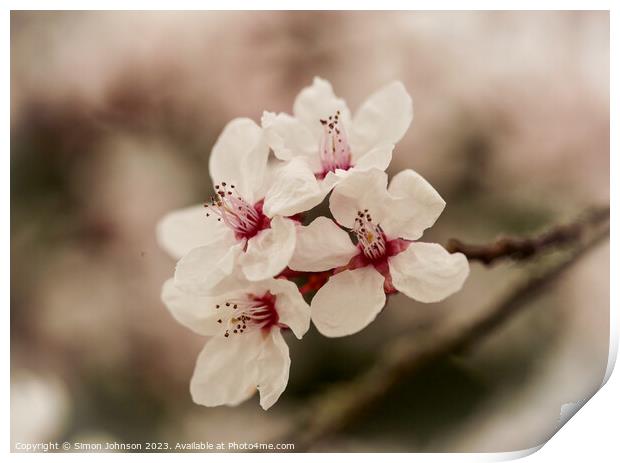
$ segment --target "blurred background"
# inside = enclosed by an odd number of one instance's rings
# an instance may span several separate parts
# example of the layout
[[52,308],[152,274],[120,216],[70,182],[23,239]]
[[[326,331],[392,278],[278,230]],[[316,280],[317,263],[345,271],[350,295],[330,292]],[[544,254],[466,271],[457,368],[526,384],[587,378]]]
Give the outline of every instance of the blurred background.
[[[239,115],[259,119],[263,109],[290,112],[295,95],[317,75],[328,79],[353,110],[373,91],[395,78],[402,81],[414,99],[414,124],[397,147],[389,173],[411,167],[427,178],[447,201],[446,211],[424,239],[445,244],[450,237],[482,243],[502,234],[528,234],[576,217],[588,206],[609,204],[609,17],[607,12],[15,12],[11,14],[11,419],[13,443],[53,440],[134,442],[192,440],[261,442],[282,434],[309,399],[339,381],[354,378],[372,365],[386,340],[406,332],[412,336],[440,322],[470,318],[504,294],[528,269],[522,265],[502,264],[487,270],[476,263],[463,291],[441,303],[426,305],[395,295],[377,321],[357,336],[326,340],[312,328],[301,343],[290,339],[292,366],[289,386],[275,407],[264,413],[255,397],[240,407],[207,409],[192,403],[188,383],[204,339],[176,324],[159,299],[161,284],[172,274],[175,262],[156,246],[154,231],[158,219],[172,209],[201,202],[212,193],[207,166],[209,151],[226,122]],[[606,369],[609,340],[609,250],[607,242],[593,251],[543,297],[467,355],[442,359],[409,379],[354,426],[315,449],[338,451],[510,451],[544,443],[557,427],[561,404],[582,400],[597,390]]]

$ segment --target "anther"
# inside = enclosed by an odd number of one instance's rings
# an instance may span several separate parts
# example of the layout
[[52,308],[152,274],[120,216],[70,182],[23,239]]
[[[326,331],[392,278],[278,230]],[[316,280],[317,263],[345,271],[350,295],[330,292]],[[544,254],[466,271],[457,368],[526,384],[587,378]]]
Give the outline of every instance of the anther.
[[354,222],[354,232],[358,239],[358,245],[362,250],[366,257],[372,260],[376,260],[381,258],[385,255],[386,249],[386,240],[383,232],[379,224],[373,223],[371,215],[368,213],[368,209],[364,209],[364,212],[358,211],[358,216]]
[[216,215],[218,222],[222,222],[235,232],[236,237],[253,237],[261,228],[265,222],[265,217],[261,212],[251,205],[240,196],[234,193],[235,185],[229,185],[224,181],[214,187],[215,194],[205,206],[209,209],[209,215]]

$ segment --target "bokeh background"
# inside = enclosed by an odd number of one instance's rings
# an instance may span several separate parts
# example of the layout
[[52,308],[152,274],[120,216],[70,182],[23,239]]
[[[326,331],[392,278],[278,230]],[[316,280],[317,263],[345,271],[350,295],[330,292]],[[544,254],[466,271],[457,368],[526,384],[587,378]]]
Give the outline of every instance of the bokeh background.
[[[373,90],[396,78],[402,81],[414,99],[414,123],[396,150],[389,173],[410,167],[424,175],[448,202],[444,214],[424,239],[444,243],[451,237],[482,243],[501,233],[527,234],[573,218],[590,206],[609,204],[609,17],[607,12],[12,12],[11,19],[11,426],[13,443],[52,440],[141,442],[146,441],[264,441],[285,433],[309,399],[339,381],[353,378],[372,365],[385,341],[405,332],[413,336],[436,323],[471,317],[503,294],[525,273],[523,265],[503,264],[488,270],[475,263],[464,291],[439,304],[423,305],[396,295],[376,322],[360,334],[342,339],[324,339],[312,328],[302,343],[291,340],[292,371],[289,387],[274,408],[264,413],[255,398],[240,407],[207,409],[192,403],[187,386],[204,339],[176,324],[159,299],[161,283],[173,273],[174,263],[156,244],[154,230],[158,219],[169,210],[203,201],[212,193],[207,166],[209,151],[226,122],[239,115],[259,119],[263,109],[290,112],[295,94],[316,75],[329,79],[354,110]],[[467,355],[442,359],[407,381],[351,428],[321,444],[315,450],[360,451],[501,451],[528,448],[545,441],[557,426],[561,404],[585,399],[599,387],[607,364],[609,321],[609,247],[604,243],[541,298]]]

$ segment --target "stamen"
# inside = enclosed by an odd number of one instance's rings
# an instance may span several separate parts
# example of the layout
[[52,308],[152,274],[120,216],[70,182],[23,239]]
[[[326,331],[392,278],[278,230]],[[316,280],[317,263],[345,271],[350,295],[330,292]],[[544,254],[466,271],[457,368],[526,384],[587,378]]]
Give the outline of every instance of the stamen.
[[251,237],[264,227],[265,223],[268,219],[255,207],[251,205],[235,192],[235,185],[229,185],[225,182],[214,185],[216,195],[203,205],[207,210],[206,217],[214,216],[234,231],[238,238],[247,237]]
[[371,260],[377,260],[382,258],[386,253],[386,238],[384,233],[379,224],[374,224],[371,217],[367,209],[363,211],[357,211],[357,217],[355,218],[354,231],[358,240],[358,245],[362,250],[365,256]]
[[324,131],[320,145],[320,158],[323,171],[318,175],[323,177],[329,172],[333,172],[337,169],[347,170],[352,167],[351,162],[351,150],[347,138],[346,133],[340,121],[340,111],[337,111],[335,115],[331,116],[327,119],[321,119],[320,121],[323,126]]
[[219,304],[214,307],[222,316],[216,321],[223,326],[224,336],[228,338],[231,335],[240,335],[249,330],[262,329],[267,329],[278,324],[279,317],[275,307],[275,302],[276,298],[268,292],[261,296],[250,294],[226,301],[223,305]]

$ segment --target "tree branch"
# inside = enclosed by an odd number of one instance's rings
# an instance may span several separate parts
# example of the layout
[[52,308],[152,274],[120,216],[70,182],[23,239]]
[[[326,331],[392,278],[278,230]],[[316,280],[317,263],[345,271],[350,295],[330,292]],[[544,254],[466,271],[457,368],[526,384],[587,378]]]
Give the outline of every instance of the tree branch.
[[[319,397],[313,400],[303,414],[299,416],[288,435],[279,437],[278,442],[294,442],[296,452],[306,451],[326,438],[339,432],[355,421],[380,400],[399,382],[429,363],[443,356],[456,353],[473,347],[526,306],[576,264],[585,255],[598,244],[609,236],[608,207],[605,214],[601,209],[588,217],[595,217],[580,222],[588,225],[574,224],[557,228],[530,241],[535,243],[535,254],[538,250],[559,244],[576,243],[576,247],[542,271],[525,280],[479,317],[459,326],[441,326],[413,339],[406,335],[389,344],[373,368],[351,381],[334,386]],[[497,256],[512,256],[514,252],[502,254],[496,251]],[[528,242],[522,238],[521,243]]]
[[449,240],[446,247],[449,252],[460,252],[466,255],[470,261],[479,261],[485,265],[489,265],[503,259],[525,260],[548,250],[573,244],[580,239],[584,232],[590,227],[608,220],[609,216],[609,207],[592,210],[587,216],[569,224],[557,226],[537,236],[524,238],[516,237],[502,237],[491,243],[482,245],[468,244],[456,239]]

